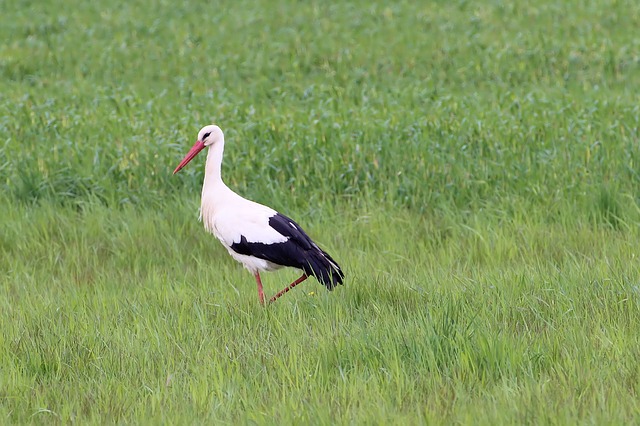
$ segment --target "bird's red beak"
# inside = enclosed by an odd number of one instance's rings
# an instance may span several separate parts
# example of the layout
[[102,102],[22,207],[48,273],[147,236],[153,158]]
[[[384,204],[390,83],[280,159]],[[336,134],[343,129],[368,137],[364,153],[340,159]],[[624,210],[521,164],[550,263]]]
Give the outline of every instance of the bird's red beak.
[[197,154],[205,148],[204,142],[200,141],[196,141],[196,142],[174,171],[173,174],[175,174],[188,164]]

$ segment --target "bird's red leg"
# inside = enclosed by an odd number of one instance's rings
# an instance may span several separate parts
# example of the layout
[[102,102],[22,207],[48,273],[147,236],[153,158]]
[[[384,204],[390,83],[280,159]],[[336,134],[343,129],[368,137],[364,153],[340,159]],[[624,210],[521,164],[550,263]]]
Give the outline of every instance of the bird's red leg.
[[260,272],[256,272],[255,275],[256,280],[258,289],[259,299],[261,305],[264,305],[265,301],[264,290],[263,292],[263,287],[259,273]]
[[292,283],[287,287],[279,292],[275,295],[269,300],[269,303],[272,303],[280,297],[305,280],[309,277],[305,274],[302,275],[302,276]]

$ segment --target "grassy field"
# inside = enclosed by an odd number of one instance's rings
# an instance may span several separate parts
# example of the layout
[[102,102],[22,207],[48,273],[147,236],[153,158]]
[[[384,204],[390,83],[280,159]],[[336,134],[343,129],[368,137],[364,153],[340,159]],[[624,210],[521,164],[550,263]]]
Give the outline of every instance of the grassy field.
[[[95,2],[3,1],[0,34],[0,423],[265,424],[630,424],[640,422],[640,37],[640,3],[631,0],[370,2],[225,1],[221,2],[115,1],[106,6]],[[224,128],[227,139],[223,176],[234,190],[296,218],[344,267],[347,284],[330,293],[310,279],[267,309],[258,305],[254,280],[197,221],[204,158],[199,158],[176,177],[170,173],[195,140],[199,127],[214,122]],[[294,270],[264,276],[268,296],[296,277]]]

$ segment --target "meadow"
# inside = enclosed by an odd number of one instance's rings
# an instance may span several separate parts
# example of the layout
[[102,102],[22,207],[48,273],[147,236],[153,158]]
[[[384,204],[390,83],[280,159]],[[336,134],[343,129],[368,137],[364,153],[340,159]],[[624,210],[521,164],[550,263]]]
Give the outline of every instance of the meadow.
[[[95,2],[3,1],[0,31],[0,424],[636,424],[640,422],[640,140],[640,3],[631,0],[370,2],[220,1],[172,2],[165,0]],[[197,221],[204,160],[201,155],[175,177],[170,173],[193,143],[200,126],[217,123],[227,137],[223,176],[233,190],[293,217],[339,261],[346,273],[346,284],[330,293],[310,279],[266,309],[258,304],[254,280]],[[267,296],[297,277],[294,270],[264,275]]]

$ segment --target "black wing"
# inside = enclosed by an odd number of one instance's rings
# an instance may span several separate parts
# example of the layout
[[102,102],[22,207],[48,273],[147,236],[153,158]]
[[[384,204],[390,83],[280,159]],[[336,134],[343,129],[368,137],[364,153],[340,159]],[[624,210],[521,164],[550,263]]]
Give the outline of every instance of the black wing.
[[330,255],[317,246],[296,222],[284,215],[278,213],[269,219],[269,225],[279,233],[288,238],[285,242],[274,243],[248,242],[246,237],[241,235],[240,242],[231,244],[231,249],[238,253],[263,259],[278,265],[297,268],[302,270],[308,275],[313,276],[330,290],[338,284],[343,284],[344,274],[339,266]]

